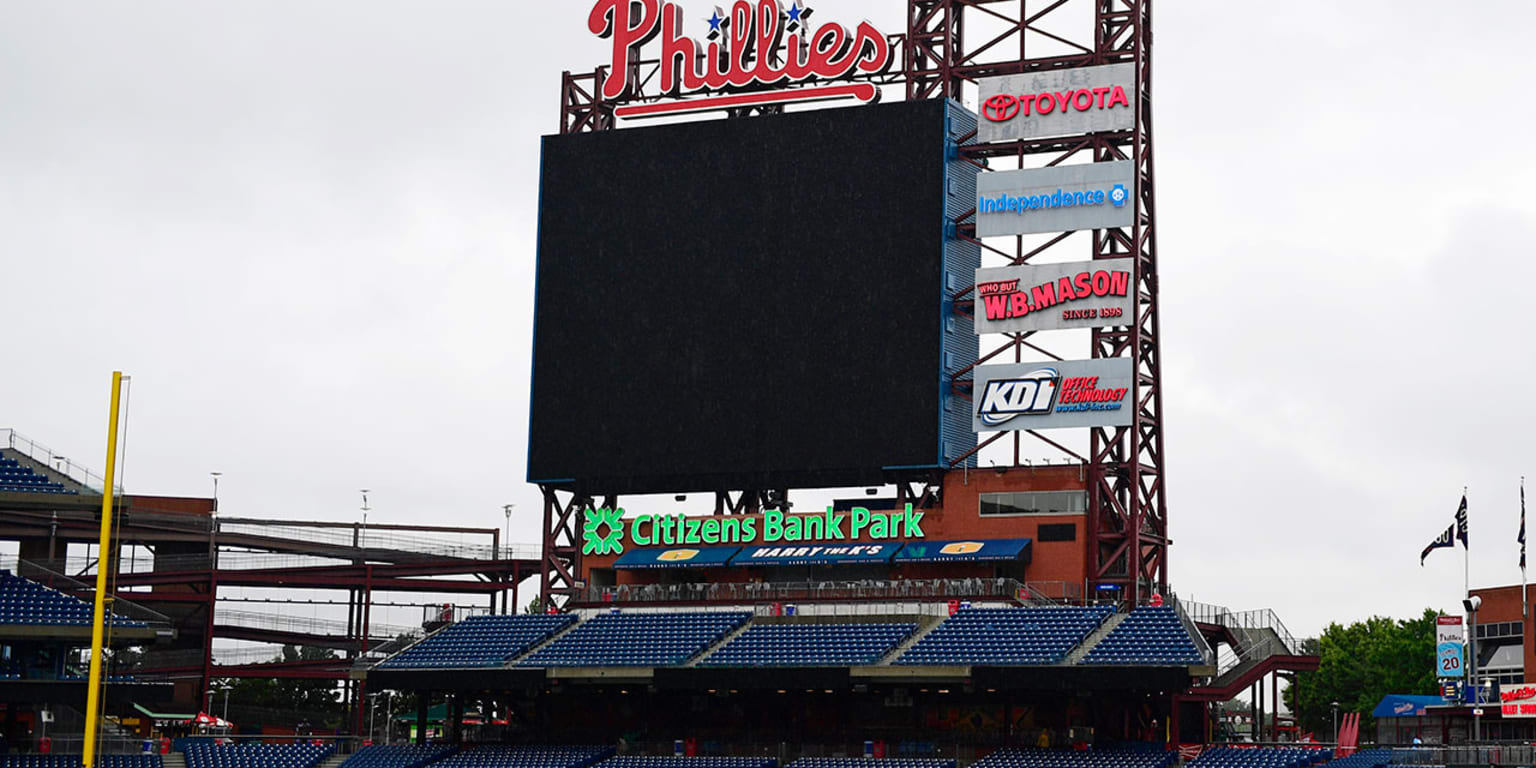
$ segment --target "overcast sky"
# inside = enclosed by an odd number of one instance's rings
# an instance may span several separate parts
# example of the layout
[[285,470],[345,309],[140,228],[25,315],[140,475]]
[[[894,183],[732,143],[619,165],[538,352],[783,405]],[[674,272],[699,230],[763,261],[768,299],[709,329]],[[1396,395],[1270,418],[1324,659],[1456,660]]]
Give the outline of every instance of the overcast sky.
[[[501,526],[503,503],[518,503],[513,539],[537,541],[538,492],[524,478],[539,135],[558,130],[559,73],[607,62],[607,45],[585,31],[588,2],[273,2],[0,2],[0,350],[0,424],[100,469],[109,373],[119,367],[134,377],[126,477],[131,492],[206,495],[217,470],[226,515],[356,520],[359,488],[372,488],[373,520]],[[1449,523],[1464,484],[1471,487],[1474,586],[1517,581],[1518,477],[1535,473],[1531,297],[1536,215],[1527,193],[1536,168],[1527,134],[1535,119],[1525,35],[1536,22],[1536,5],[1524,0],[1394,2],[1167,0],[1156,7],[1155,99],[1171,576],[1180,594],[1241,609],[1273,607],[1298,635],[1373,613],[1401,616],[1455,605],[1462,583],[1461,553],[1438,552],[1420,569],[1419,550]],[[888,32],[904,29],[902,0],[819,0],[820,21],[869,19]],[[714,3],[693,1],[684,10],[701,18]]]

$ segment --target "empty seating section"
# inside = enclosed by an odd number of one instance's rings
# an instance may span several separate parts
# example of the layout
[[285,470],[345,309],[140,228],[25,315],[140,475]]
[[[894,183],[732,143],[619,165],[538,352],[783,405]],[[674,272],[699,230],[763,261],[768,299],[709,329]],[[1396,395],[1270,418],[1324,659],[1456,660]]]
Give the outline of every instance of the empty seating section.
[[699,666],[816,666],[873,664],[915,631],[916,623],[860,623],[856,624],[755,624],[730,642],[701,661]]
[[995,751],[973,764],[970,768],[1166,768],[1178,760],[1177,752],[1168,751],[1155,744],[1143,748],[1127,745],[1123,747],[1082,751],[1063,749],[1022,748],[1010,747]]
[[433,763],[431,768],[586,768],[613,754],[613,748],[598,746],[530,746],[484,745],[467,747],[437,763]]
[[777,768],[777,759],[764,757],[737,757],[725,756],[715,757],[622,756],[612,758],[601,763],[599,768]]
[[35,472],[29,467],[22,466],[16,459],[0,456],[0,492],[74,494],[78,492],[66,488],[63,484],[49,480],[48,478]]
[[739,627],[750,618],[750,612],[643,613],[599,614],[576,627],[522,661],[518,666],[543,667],[667,666],[684,663]]
[[791,762],[787,768],[956,768],[956,761],[952,759],[926,758],[855,758],[845,757],[843,758],[802,758]]
[[[14,574],[7,570],[0,570],[0,624],[58,626],[91,626],[93,605]],[[119,627],[146,627],[144,623],[113,615],[110,622]]]
[[1220,747],[1205,751],[1190,764],[1196,768],[1301,768],[1327,761],[1331,756],[1331,751],[1318,748],[1246,748]]
[[450,745],[412,745],[375,745],[364,747],[349,757],[341,764],[341,768],[422,768],[449,755],[455,748]]
[[[34,754],[0,756],[0,768],[79,768],[83,763],[83,756],[78,754],[71,755],[57,754]],[[97,768],[163,768],[163,758],[157,754],[133,754],[131,755],[97,755],[96,760]]]
[[1082,659],[1082,664],[1191,665],[1203,664],[1204,659],[1172,606],[1148,606],[1135,609]]
[[215,745],[207,743],[189,744],[185,752],[186,768],[313,768],[335,751],[334,745],[245,743],[232,745]]
[[1066,655],[1111,614],[1113,609],[1107,606],[1057,606],[1042,608],[962,608],[931,631],[894,662],[900,665],[948,665],[952,664],[1031,665],[1060,663]]
[[1393,753],[1391,749],[1378,748],[1361,750],[1349,756],[1333,760],[1328,763],[1329,768],[1381,768],[1392,765]]
[[533,614],[526,615],[473,616],[443,629],[382,663],[380,668],[431,668],[498,667],[543,641],[575,621],[574,614]]

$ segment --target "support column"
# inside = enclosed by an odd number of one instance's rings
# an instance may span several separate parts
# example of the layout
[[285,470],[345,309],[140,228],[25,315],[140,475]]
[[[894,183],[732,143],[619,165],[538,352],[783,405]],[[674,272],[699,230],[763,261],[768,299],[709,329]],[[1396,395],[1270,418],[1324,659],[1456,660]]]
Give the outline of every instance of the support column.
[[418,691],[417,731],[415,743],[419,745],[426,743],[427,724],[428,710],[431,698],[431,691]]

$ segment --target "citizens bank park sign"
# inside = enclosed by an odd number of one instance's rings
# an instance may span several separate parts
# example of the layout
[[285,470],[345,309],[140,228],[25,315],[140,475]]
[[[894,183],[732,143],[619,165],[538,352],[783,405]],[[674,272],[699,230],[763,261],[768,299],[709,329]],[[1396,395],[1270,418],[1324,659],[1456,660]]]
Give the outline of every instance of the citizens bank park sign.
[[[866,21],[850,27],[834,22],[811,23],[812,11],[803,0],[782,4],[776,0],[738,0],[725,9],[715,5],[709,15],[685,13],[681,4],[662,0],[599,0],[588,15],[588,31],[612,42],[612,56],[600,93],[603,100],[613,101],[636,94],[641,85],[636,81],[642,47],[659,40],[659,81],[645,85],[675,99],[617,106],[613,112],[619,118],[638,118],[799,102],[850,99],[868,103],[877,100],[880,90],[871,82],[828,84],[824,81],[846,80],[885,72],[895,59],[888,37]],[[698,40],[685,32],[690,25],[705,35]]]
[[1026,332],[1130,325],[1133,314],[1133,258],[1116,258],[1081,262],[984,268],[975,270],[974,322],[976,334]]

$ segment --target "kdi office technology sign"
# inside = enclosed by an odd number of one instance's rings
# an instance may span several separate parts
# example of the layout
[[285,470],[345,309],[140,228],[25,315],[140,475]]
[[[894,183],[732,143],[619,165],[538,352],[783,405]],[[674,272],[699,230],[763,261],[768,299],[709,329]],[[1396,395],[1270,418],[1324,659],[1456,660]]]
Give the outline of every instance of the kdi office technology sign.
[[1462,616],[1447,616],[1441,615],[1436,618],[1436,675],[1441,678],[1461,678],[1465,676],[1463,663],[1464,655],[1463,645],[1464,641],[1463,620]]
[[1136,95],[1133,63],[1060,69],[982,79],[978,83],[980,106],[977,141],[984,143],[1132,129],[1135,125]]
[[1129,358],[1102,359],[980,366],[975,369],[972,410],[973,430],[977,432],[1103,426],[1127,426],[1132,423],[1134,403],[1132,392],[1134,364]]
[[1134,292],[1134,258],[1117,258],[1092,261],[976,269],[974,287],[974,326],[977,334],[1120,326],[1132,324]]
[[1134,163],[1129,160],[1031,169],[986,172],[977,176],[976,232],[979,237],[1057,232],[1130,226],[1134,222],[1135,202]]

